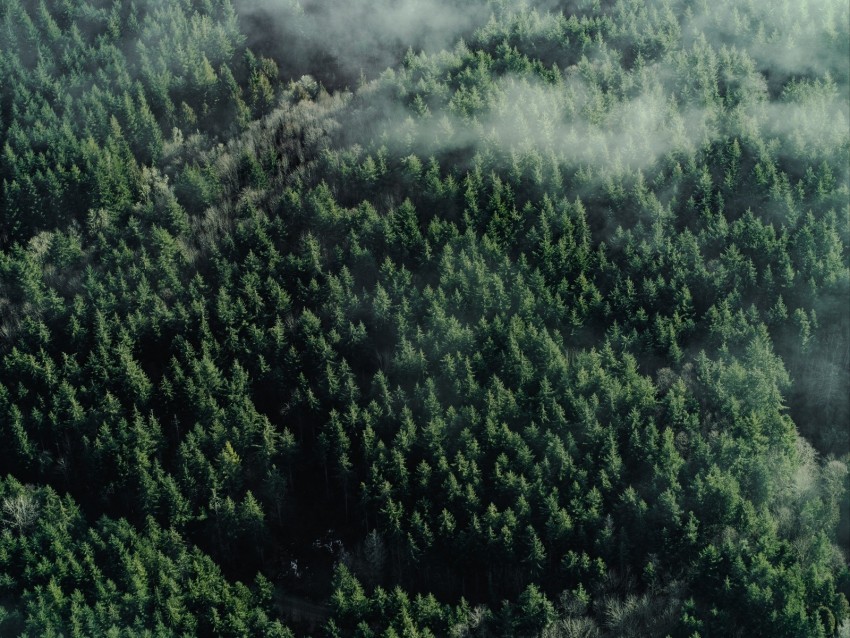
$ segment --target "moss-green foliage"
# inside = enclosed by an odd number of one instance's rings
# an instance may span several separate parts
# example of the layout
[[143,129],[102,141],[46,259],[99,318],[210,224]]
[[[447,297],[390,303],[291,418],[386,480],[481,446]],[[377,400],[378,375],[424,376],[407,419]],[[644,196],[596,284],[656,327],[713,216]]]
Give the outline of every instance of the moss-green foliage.
[[535,7],[488,3],[491,18],[449,50],[408,54],[355,92],[330,94],[310,77],[286,78],[304,59],[270,61],[245,50],[235,15],[227,3],[0,5],[3,232],[0,259],[0,471],[0,634],[19,635],[288,635],[289,631],[337,636],[831,636],[848,624],[848,439],[850,200],[846,6],[826,1],[767,10],[757,3],[540,3]]

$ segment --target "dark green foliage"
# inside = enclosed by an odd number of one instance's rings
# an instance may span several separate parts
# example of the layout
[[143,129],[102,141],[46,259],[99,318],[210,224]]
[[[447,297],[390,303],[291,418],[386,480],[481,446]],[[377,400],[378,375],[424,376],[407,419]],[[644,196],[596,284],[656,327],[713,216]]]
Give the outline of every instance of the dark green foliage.
[[4,576],[0,598],[4,613],[0,618],[3,635],[46,636],[68,632],[73,636],[152,635],[288,636],[293,634],[269,617],[271,595],[269,581],[258,575],[253,591],[240,584],[228,584],[216,564],[196,549],[189,548],[177,532],[160,529],[150,518],[139,532],[124,519],[118,520],[103,517],[95,524],[87,524],[72,499],[59,497],[51,488],[32,489],[8,477],[0,485],[0,501],[3,511],[2,561],[0,567]]
[[[615,636],[833,636],[849,627],[848,512],[850,341],[850,157],[846,10],[829,0],[807,13],[791,2],[775,13],[754,2],[694,7],[678,2],[486,4],[490,18],[447,51],[399,54],[391,67],[355,92],[330,95],[312,78],[289,75],[317,58],[260,42],[277,60],[251,54],[239,29],[266,14],[240,3],[241,23],[229,3],[25,3],[0,0],[0,441],[0,635],[44,635]],[[807,45],[818,53],[806,63],[793,56]]]
[[0,231],[2,246],[27,241],[38,232],[84,221],[89,209],[100,210],[122,223],[139,194],[138,167],[163,165],[179,148],[182,138],[198,131],[213,137],[235,133],[248,124],[248,101],[259,115],[274,106],[276,69],[272,60],[258,60],[243,48],[245,37],[238,30],[234,10],[228,1],[206,3],[166,2],[124,3],[56,2],[28,3],[10,0],[0,8],[0,64],[5,88],[0,96],[0,143],[4,154],[0,170],[0,192],[5,212]]

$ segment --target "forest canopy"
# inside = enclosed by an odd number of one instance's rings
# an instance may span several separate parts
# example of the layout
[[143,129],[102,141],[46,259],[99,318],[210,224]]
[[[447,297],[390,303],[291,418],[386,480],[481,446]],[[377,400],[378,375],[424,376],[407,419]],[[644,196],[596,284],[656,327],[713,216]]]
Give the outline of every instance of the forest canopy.
[[850,636],[850,10],[845,1],[525,0],[175,0],[0,0],[0,613],[1,636],[570,637]]

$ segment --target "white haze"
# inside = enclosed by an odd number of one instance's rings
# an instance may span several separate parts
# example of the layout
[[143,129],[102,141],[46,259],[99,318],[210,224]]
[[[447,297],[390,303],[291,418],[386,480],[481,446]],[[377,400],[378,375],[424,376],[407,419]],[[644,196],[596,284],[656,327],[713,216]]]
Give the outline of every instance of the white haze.
[[283,73],[292,76],[308,70],[335,85],[328,88],[354,87],[361,77],[371,79],[384,69],[397,63],[399,57],[409,46],[415,50],[436,51],[452,45],[457,39],[485,22],[493,11],[488,0],[471,0],[467,2],[453,2],[449,0],[299,0],[237,0],[236,7],[242,18],[250,21],[248,45],[303,66],[296,70],[284,68]]
[[[535,152],[555,156],[564,167],[584,167],[606,174],[649,167],[672,152],[690,156],[715,141],[732,137],[777,139],[783,156],[812,160],[812,154],[826,156],[839,147],[848,147],[848,102],[833,83],[813,90],[788,91],[773,101],[758,57],[769,42],[786,47],[791,39],[815,51],[806,64],[833,59],[834,43],[846,38],[850,29],[835,27],[837,1],[819,0],[795,11],[785,2],[778,14],[757,4],[748,4],[749,18],[731,17],[718,24],[717,11],[683,11],[682,37],[688,40],[687,33],[699,35],[676,53],[663,56],[643,67],[624,71],[623,87],[605,94],[585,77],[606,74],[618,62],[604,46],[593,57],[562,71],[562,81],[555,84],[508,74],[498,78],[479,103],[493,105],[466,113],[454,103],[463,95],[457,94],[444,106],[422,115],[400,105],[395,96],[379,89],[381,81],[360,90],[359,111],[353,115],[354,131],[365,143],[370,138],[400,152],[425,156],[458,150]],[[725,109],[706,102],[699,73],[717,79],[721,65],[734,70],[718,80],[729,93]],[[760,41],[749,43],[732,31],[728,21],[758,24],[771,30]],[[461,43],[453,55],[421,56],[439,69],[431,75],[448,74],[468,49]],[[812,34],[821,22],[837,29],[831,36],[820,40]],[[535,17],[542,33],[548,20],[553,25],[559,17],[553,14]],[[800,23],[800,12],[816,13],[815,19]],[[393,86],[396,73],[388,72],[383,83]],[[709,69],[696,69],[700,59],[709,59]],[[779,71],[790,68],[780,61]],[[803,82],[791,85],[807,89]],[[740,41],[730,45],[732,35]]]

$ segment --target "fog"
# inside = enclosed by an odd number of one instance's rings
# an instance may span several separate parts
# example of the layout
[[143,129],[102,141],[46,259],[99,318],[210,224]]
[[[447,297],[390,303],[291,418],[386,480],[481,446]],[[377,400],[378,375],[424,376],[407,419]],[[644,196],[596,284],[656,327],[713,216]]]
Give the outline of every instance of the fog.
[[[461,176],[484,156],[493,168],[506,171],[529,158],[540,166],[541,180],[562,178],[565,198],[592,196],[612,180],[670,172],[672,162],[686,163],[734,139],[758,154],[765,148],[791,180],[801,180],[807,167],[828,163],[834,178],[846,186],[850,181],[850,105],[847,98],[850,15],[841,0],[798,2],[662,2],[647,12],[625,1],[603,8],[601,3],[467,1],[361,0],[347,3],[313,0],[284,2],[241,0],[236,7],[249,32],[249,45],[278,60],[283,78],[311,73],[330,90],[348,89],[354,96],[335,117],[339,122],[334,145],[372,149],[383,146],[394,158],[441,156],[446,167]],[[558,50],[546,40],[564,37],[572,13],[599,15],[606,11],[616,12],[631,31],[607,34],[612,41],[571,42],[562,58],[564,65],[548,74],[481,69],[467,79],[454,75],[487,37],[490,16],[501,14],[505,38],[541,50]],[[846,329],[836,326],[820,331],[831,344],[785,361],[795,378],[795,418],[818,413],[836,431],[835,422],[850,418],[850,399],[834,389],[846,386]],[[739,202],[735,206],[758,205],[758,214],[768,220],[807,213],[777,191],[769,201]],[[816,309],[820,317],[833,317],[846,302],[842,286],[820,290]],[[842,451],[849,447],[846,437],[835,437],[826,447]],[[600,232],[614,234],[620,222],[615,214]],[[829,388],[829,407],[816,397]],[[483,82],[471,78],[477,72],[494,79]],[[657,33],[670,40],[667,46],[653,39]]]
[[[761,133],[780,140],[786,155],[813,159],[809,156],[845,143],[848,118],[846,97],[835,86],[784,95],[771,102],[771,92],[787,85],[789,77],[809,73],[828,77],[845,87],[850,40],[847,9],[840,0],[761,2],[682,3],[670,0],[659,5],[657,15],[635,15],[632,22],[646,31],[677,20],[684,53],[661,55],[642,68],[629,68],[605,46],[593,47],[579,65],[562,70],[563,81],[555,85],[502,74],[492,89],[496,107],[485,111],[465,108],[462,101],[488,103],[488,96],[466,96],[460,91],[446,104],[422,117],[399,104],[398,96],[367,86],[385,69],[398,66],[403,56],[420,52],[433,67],[436,52],[447,49],[463,54],[467,49],[458,41],[475,39],[476,30],[483,28],[492,14],[535,10],[539,34],[562,26],[564,17],[594,7],[594,3],[540,1],[514,4],[489,0],[357,0],[350,2],[312,0],[239,0],[235,7],[248,28],[250,46],[279,60],[282,76],[296,78],[309,71],[329,89],[362,89],[351,116],[355,143],[379,136],[383,144],[420,155],[497,145],[554,152],[569,165],[644,169],[672,151],[692,152],[718,138]],[[713,106],[706,106],[703,93],[713,79],[738,107],[721,123]],[[632,84],[602,96],[598,82],[585,81],[590,73],[604,76],[614,71]],[[444,75],[451,72],[451,65],[437,56],[436,65]],[[629,15],[629,3],[618,3],[614,11]],[[734,72],[718,78],[721,61]],[[634,37],[636,46],[641,35],[618,34],[616,38]],[[527,26],[519,20],[516,27],[520,35]]]
[[306,73],[314,75],[330,89],[355,88],[362,79],[372,79],[382,70],[397,63],[407,49],[437,51],[454,43],[458,38],[484,23],[491,13],[490,3],[485,0],[454,2],[449,0],[302,0],[237,0],[235,5],[249,37],[248,46],[283,62],[282,74],[295,78]]
[[698,9],[686,17],[684,33],[692,37],[701,34],[716,45],[732,45],[746,50],[757,62],[759,68],[773,74],[816,73],[841,74],[846,80],[849,49],[847,36],[848,26],[847,3],[839,0],[776,0],[768,2],[722,0],[721,2],[697,3]]
[[[585,80],[589,73],[603,75],[620,65],[604,47],[577,66],[562,70],[563,82],[554,84],[503,74],[487,95],[465,95],[462,89],[439,109],[431,108],[424,117],[400,105],[396,95],[364,86],[352,117],[360,143],[368,135],[380,137],[382,143],[421,155],[474,147],[503,146],[556,152],[567,164],[645,168],[672,151],[692,152],[720,137],[762,134],[780,139],[788,154],[802,157],[831,150],[847,141],[847,102],[834,85],[787,93],[778,101],[770,102],[770,76],[823,64],[841,69],[839,46],[848,33],[835,16],[838,3],[822,0],[809,5],[808,11],[820,21],[799,22],[799,14],[786,4],[783,11],[768,11],[755,4],[718,24],[718,11],[698,13],[683,11],[682,37],[689,42],[685,55],[662,56],[643,68],[620,71],[631,85],[603,96],[596,83]],[[364,3],[354,3],[329,28],[341,27],[349,35],[331,40],[331,52],[347,51],[343,64],[353,73],[355,66],[380,59],[378,66],[392,59],[391,43],[398,40],[423,43],[422,49],[445,47],[486,13],[485,4],[464,4],[462,11],[449,11],[438,1],[422,4],[380,2],[368,12]],[[714,106],[704,105],[700,73],[717,81],[739,107],[721,122]],[[794,46],[807,48],[812,55],[789,54],[789,58],[801,60],[796,68],[786,64],[783,57],[763,54],[773,46],[794,52]],[[741,24],[757,23],[771,30],[760,41],[747,42]],[[736,75],[717,78],[719,59],[730,61]],[[464,109],[465,103],[486,103],[495,96],[495,106],[490,109]],[[697,69],[701,54],[709,48],[707,56],[715,68]],[[559,13],[542,17],[554,25]],[[451,63],[443,63],[442,73],[451,73]],[[772,59],[777,68],[761,70]],[[455,53],[462,55],[467,49],[461,44]],[[824,33],[815,29],[823,21]],[[378,16],[361,21],[365,15]]]

